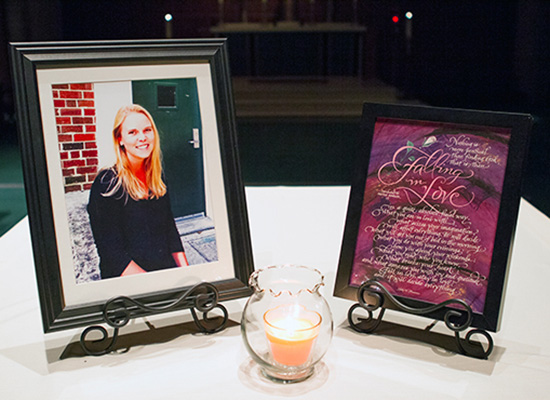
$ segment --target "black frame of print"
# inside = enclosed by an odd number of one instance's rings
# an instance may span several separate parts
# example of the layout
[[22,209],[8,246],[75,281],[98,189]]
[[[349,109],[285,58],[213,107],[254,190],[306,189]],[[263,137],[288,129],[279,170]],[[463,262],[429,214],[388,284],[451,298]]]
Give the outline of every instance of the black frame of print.
[[[521,180],[533,117],[526,114],[509,113],[403,105],[386,105],[365,103],[363,111],[360,140],[357,157],[357,167],[352,185],[334,292],[335,296],[357,301],[359,285],[352,285],[352,271],[360,227],[360,220],[365,199],[365,193],[376,121],[382,118],[394,119],[404,123],[411,122],[448,123],[462,126],[507,128],[510,132],[506,164],[495,235],[490,263],[490,269],[483,311],[473,313],[472,326],[496,332],[499,328],[500,318],[512,246],[519,208],[521,193]],[[430,307],[434,304],[427,301],[396,295],[397,299],[405,305],[416,308]],[[442,321],[450,307],[445,307],[424,316]],[[400,310],[389,302],[384,307]],[[368,276],[365,280],[376,278]]]

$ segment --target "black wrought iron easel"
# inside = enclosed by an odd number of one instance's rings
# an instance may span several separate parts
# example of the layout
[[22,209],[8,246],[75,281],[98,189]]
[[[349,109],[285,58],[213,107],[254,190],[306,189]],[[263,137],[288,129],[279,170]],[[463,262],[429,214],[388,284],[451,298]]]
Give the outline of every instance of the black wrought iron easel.
[[[113,351],[118,340],[120,328],[126,326],[132,318],[162,313],[182,309],[190,309],[195,324],[200,333],[211,334],[222,331],[225,327],[228,320],[228,311],[222,304],[218,304],[218,291],[212,283],[203,282],[195,285],[184,292],[171,303],[160,306],[152,306],[144,304],[137,300],[126,296],[120,296],[107,301],[103,308],[103,318],[105,323],[114,328],[112,336],[109,340],[107,329],[100,325],[89,326],[83,331],[80,337],[80,345],[85,354],[96,356],[104,355]],[[210,318],[208,313],[217,308],[224,314],[221,318]],[[93,331],[101,333],[102,337],[96,340],[89,341],[85,339]],[[202,313],[202,320],[197,316],[197,311]]]
[[[448,329],[454,332],[455,341],[457,348],[457,352],[474,358],[487,359],[491,353],[494,346],[492,338],[489,333],[482,329],[472,329],[466,333],[465,338],[461,338],[460,334],[471,326],[473,313],[471,307],[461,299],[453,299],[431,306],[423,308],[415,308],[404,304],[395,298],[382,283],[375,279],[371,279],[361,285],[357,293],[358,302],[351,307],[348,312],[348,321],[352,329],[361,333],[373,333],[381,324],[386,309],[384,306],[385,302],[391,302],[395,309],[416,315],[428,315],[452,305],[446,312],[443,319]],[[356,309],[365,310],[368,314],[368,318],[358,318],[358,322],[354,321],[353,314]],[[486,349],[478,342],[472,340],[473,335],[483,335],[488,344]],[[369,299],[374,299],[374,304],[369,304],[365,299],[367,294]],[[374,318],[374,312],[380,309],[378,316]],[[430,330],[433,325],[425,330]]]

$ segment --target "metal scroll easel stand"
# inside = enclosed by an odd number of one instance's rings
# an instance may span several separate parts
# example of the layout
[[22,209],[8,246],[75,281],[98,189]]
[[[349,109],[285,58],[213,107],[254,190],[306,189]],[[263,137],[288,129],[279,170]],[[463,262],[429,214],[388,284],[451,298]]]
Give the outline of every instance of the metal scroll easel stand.
[[[389,302],[396,309],[410,314],[424,316],[449,307],[443,319],[447,328],[454,333],[456,352],[468,356],[481,359],[487,359],[491,353],[494,346],[492,338],[489,333],[482,329],[472,329],[466,333],[465,338],[461,338],[461,333],[467,330],[472,322],[472,309],[467,303],[458,299],[453,299],[431,306],[423,308],[415,308],[404,304],[398,300],[376,279],[371,279],[361,285],[357,293],[358,302],[351,307],[348,312],[348,321],[352,329],[361,333],[373,333],[381,326],[385,310],[384,304]],[[415,335],[417,340],[423,340],[425,336],[431,334],[430,330],[434,324]],[[369,318],[354,318],[353,314],[358,308],[367,312]],[[480,335],[486,338],[487,344],[486,348],[472,339],[474,335]],[[374,304],[369,303],[366,298],[374,300]],[[374,313],[379,310],[378,316],[374,318]],[[429,342],[436,344],[433,340]]]
[[[158,314],[183,309],[189,309],[192,315],[194,324],[200,333],[211,334],[222,331],[225,327],[228,320],[228,311],[222,304],[218,304],[218,291],[212,283],[202,282],[191,287],[170,303],[162,306],[153,306],[144,304],[137,300],[126,296],[120,296],[107,301],[103,308],[103,318],[105,323],[114,329],[112,337],[108,337],[107,329],[100,325],[88,326],[80,335],[80,346],[86,355],[99,356],[107,354],[115,350],[119,335],[120,328],[126,326],[132,318]],[[222,317],[211,318],[208,314],[216,308],[222,312]],[[101,333],[101,338],[94,340],[85,340],[93,332]],[[202,319],[198,316],[197,312],[202,313]]]

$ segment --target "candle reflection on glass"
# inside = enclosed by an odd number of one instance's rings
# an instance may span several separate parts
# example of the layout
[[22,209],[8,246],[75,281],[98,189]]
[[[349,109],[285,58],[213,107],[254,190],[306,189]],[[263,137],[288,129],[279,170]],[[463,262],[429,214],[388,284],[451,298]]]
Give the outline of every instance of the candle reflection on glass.
[[264,315],[264,323],[266,335],[270,345],[273,358],[276,362],[288,366],[296,366],[301,365],[307,362],[311,352],[314,343],[319,333],[319,330],[322,319],[318,312],[307,310],[304,306],[292,304],[279,306],[267,311]]

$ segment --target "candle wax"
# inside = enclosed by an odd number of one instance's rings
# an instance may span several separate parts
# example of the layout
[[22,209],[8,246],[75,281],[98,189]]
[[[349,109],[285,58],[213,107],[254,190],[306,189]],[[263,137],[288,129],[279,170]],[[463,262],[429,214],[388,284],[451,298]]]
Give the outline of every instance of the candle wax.
[[273,357],[275,361],[281,364],[289,366],[295,366],[303,364],[308,360],[313,344],[318,334],[318,323],[305,319],[297,319],[290,316],[277,320],[266,321],[270,324],[266,326],[266,334],[270,344]]

